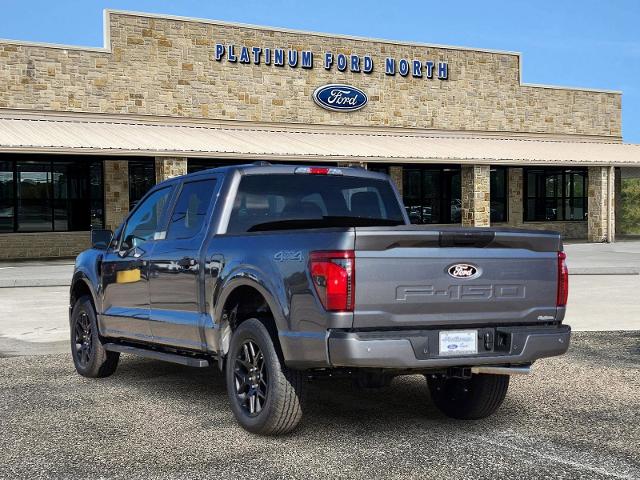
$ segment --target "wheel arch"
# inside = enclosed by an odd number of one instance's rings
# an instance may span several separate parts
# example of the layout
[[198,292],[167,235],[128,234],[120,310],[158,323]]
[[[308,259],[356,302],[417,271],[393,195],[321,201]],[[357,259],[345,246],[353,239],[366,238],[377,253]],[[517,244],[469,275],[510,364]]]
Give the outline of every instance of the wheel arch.
[[215,303],[214,318],[218,319],[217,338],[216,350],[220,356],[225,356],[228,351],[231,333],[244,321],[250,318],[257,318],[265,325],[271,336],[278,353],[282,356],[282,350],[277,332],[287,329],[287,322],[285,313],[268,286],[265,282],[260,282],[256,276],[236,275],[224,284]]
[[77,300],[81,297],[85,295],[89,296],[93,305],[96,316],[98,312],[96,307],[97,305],[95,292],[88,277],[81,271],[79,271],[74,274],[71,284],[70,289],[69,314],[70,320],[73,308]]

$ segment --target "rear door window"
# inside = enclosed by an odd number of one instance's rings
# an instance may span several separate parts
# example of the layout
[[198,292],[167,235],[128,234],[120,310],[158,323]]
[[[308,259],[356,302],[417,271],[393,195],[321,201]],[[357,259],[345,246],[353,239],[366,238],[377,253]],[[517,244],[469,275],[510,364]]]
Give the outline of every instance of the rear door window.
[[206,180],[187,182],[183,186],[170,219],[167,235],[166,239],[185,239],[192,238],[197,235],[201,231],[207,217],[209,208],[215,188],[216,183],[216,179],[206,179]]

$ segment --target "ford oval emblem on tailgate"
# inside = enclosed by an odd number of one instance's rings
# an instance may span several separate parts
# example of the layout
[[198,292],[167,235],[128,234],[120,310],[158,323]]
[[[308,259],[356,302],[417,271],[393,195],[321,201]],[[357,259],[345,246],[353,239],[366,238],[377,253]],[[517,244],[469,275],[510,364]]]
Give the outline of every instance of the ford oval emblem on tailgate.
[[469,279],[477,277],[479,274],[479,270],[475,266],[468,264],[461,264],[463,263],[453,265],[448,268],[448,272],[451,277],[459,279]]
[[353,86],[341,84],[331,84],[318,87],[313,94],[314,101],[320,106],[328,110],[337,111],[354,111],[364,107],[368,101],[367,95],[361,90]]

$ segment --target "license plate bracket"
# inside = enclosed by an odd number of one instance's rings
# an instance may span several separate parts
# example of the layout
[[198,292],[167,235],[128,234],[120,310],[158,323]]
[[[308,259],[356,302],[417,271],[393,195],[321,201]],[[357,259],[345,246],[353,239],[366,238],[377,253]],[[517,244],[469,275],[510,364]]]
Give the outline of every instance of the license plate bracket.
[[439,332],[439,356],[455,356],[474,355],[478,353],[478,330],[448,330]]

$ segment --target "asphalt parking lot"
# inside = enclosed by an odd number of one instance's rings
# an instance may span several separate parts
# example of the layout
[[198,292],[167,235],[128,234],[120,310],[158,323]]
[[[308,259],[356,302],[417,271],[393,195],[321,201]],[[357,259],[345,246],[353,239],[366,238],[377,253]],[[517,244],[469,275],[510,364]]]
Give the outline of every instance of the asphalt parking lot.
[[76,375],[68,354],[0,358],[0,478],[282,478],[521,478],[640,478],[640,332],[577,332],[568,355],[538,362],[533,376],[513,378],[507,399],[497,414],[486,420],[470,422],[452,421],[440,415],[431,404],[423,376],[397,378],[388,389],[375,391],[355,390],[346,379],[326,379],[312,384],[302,428],[286,438],[254,437],[236,426],[229,408],[222,376],[213,369],[193,369],[124,355],[117,373],[108,379],[90,380]]

